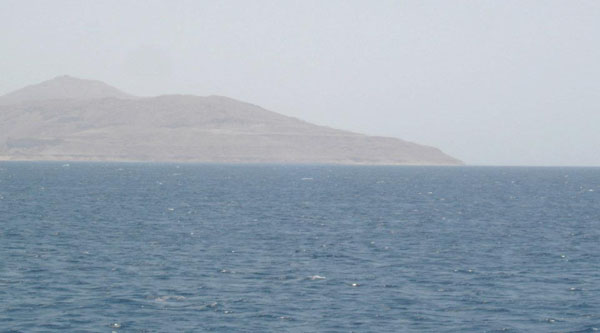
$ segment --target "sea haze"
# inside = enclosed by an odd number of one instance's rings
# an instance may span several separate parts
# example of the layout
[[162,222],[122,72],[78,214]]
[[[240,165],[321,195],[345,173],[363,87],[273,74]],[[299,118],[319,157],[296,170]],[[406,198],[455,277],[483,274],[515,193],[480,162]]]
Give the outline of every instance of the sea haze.
[[181,331],[272,332],[430,332],[484,331],[591,332],[600,329],[600,168],[393,167],[281,165],[228,165],[113,163],[66,163],[4,162],[0,164],[0,314],[0,331],[30,332],[63,331],[169,332]]

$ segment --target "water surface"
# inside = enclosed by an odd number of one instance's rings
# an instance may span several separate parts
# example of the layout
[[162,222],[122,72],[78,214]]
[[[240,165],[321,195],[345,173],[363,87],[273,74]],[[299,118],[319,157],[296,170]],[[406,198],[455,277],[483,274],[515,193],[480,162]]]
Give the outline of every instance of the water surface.
[[125,164],[113,163],[0,163],[0,331],[21,332],[75,331],[160,332],[174,331],[272,332],[486,332],[499,331],[590,332],[600,329],[600,168],[357,167],[329,166]]

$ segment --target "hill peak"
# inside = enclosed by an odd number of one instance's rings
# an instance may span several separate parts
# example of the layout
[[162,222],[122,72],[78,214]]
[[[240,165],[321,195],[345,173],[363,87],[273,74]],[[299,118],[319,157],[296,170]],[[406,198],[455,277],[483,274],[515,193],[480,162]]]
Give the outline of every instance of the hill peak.
[[135,97],[124,92],[101,81],[84,79],[74,77],[66,75],[62,75],[46,81],[33,85],[28,86],[0,97],[0,104],[17,104],[25,102],[45,100],[67,99],[80,100],[111,98],[130,99]]

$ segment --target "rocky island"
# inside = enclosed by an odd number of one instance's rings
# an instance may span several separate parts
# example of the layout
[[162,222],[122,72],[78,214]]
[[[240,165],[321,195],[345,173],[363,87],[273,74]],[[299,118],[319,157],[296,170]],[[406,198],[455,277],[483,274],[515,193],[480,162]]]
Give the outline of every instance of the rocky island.
[[316,125],[266,110],[258,106],[221,96],[166,95],[154,97],[137,97],[123,92],[102,82],[63,76],[27,87],[0,97],[0,160],[123,161],[197,162],[210,163],[312,163],[398,165],[459,165],[463,163],[436,148],[425,146],[395,138],[370,136]]

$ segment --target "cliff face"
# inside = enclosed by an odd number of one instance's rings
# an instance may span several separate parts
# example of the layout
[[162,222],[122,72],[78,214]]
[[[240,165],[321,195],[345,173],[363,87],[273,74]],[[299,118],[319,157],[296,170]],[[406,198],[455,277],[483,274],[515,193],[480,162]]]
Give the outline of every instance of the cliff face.
[[257,106],[218,96],[206,97],[179,95],[139,98],[129,95],[98,81],[81,80],[69,77],[60,77],[0,97],[0,160],[63,160],[136,161],[210,162],[253,163],[263,162],[286,163],[388,164],[441,165],[457,165],[462,163],[437,149],[393,138],[375,137],[323,127],[265,110]]

